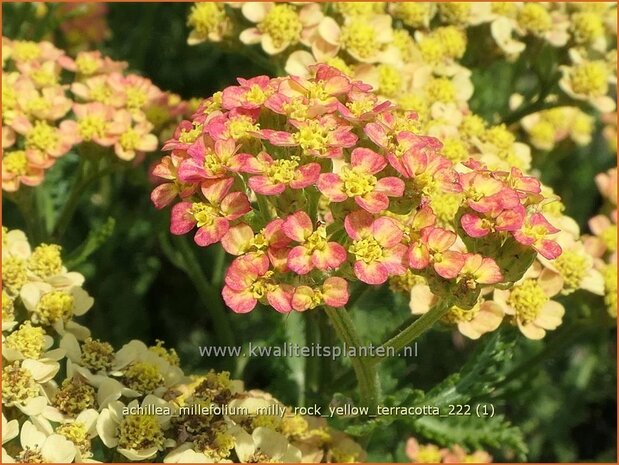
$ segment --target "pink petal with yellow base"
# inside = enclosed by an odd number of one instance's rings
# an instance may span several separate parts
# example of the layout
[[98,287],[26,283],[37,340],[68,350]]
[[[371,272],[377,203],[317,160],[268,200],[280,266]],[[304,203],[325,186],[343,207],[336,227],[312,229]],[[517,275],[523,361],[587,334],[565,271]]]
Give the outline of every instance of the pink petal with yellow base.
[[381,262],[366,263],[362,261],[356,261],[353,267],[355,275],[366,284],[377,285],[381,284],[387,281],[389,274],[386,267]]
[[300,275],[304,275],[310,272],[314,267],[312,263],[312,255],[306,247],[302,246],[296,246],[289,252],[288,257],[287,263],[289,268],[296,273]]
[[232,192],[223,199],[221,203],[220,208],[226,219],[231,221],[237,219],[251,211],[251,206],[247,197],[244,193],[238,192]]
[[310,218],[304,211],[299,211],[287,217],[282,226],[282,230],[287,237],[298,242],[305,242],[305,241],[313,231],[313,226]]
[[215,218],[211,224],[200,227],[196,232],[194,239],[197,245],[204,247],[211,245],[220,241],[223,236],[225,235],[229,228],[229,223],[227,219],[219,217],[220,218]]
[[341,202],[347,199],[349,197],[343,192],[344,184],[339,175],[332,173],[325,173],[319,175],[317,186],[321,193],[327,197],[331,202]]
[[358,196],[354,198],[355,202],[362,208],[370,213],[376,214],[381,212],[388,208],[389,204],[389,200],[386,194],[375,192],[370,192],[362,196]]
[[192,207],[192,202],[181,202],[174,205],[171,212],[170,233],[177,235],[182,235],[192,230],[196,223],[194,218],[190,211]]
[[246,224],[240,223],[229,228],[228,232],[222,237],[221,242],[225,251],[233,255],[239,256],[249,250],[254,234],[252,228]]
[[222,296],[226,305],[236,313],[247,313],[253,310],[257,304],[257,300],[253,297],[252,293],[246,290],[240,291],[235,290],[226,285],[222,290]]
[[338,277],[331,277],[326,279],[323,285],[323,298],[326,304],[332,307],[339,308],[345,306],[349,298],[348,283],[345,279]]
[[315,250],[312,254],[312,265],[323,271],[328,271],[336,269],[347,259],[347,253],[343,246],[334,242],[328,242],[324,250]]
[[253,176],[248,180],[248,184],[251,189],[257,193],[263,195],[278,195],[284,192],[286,188],[286,185],[282,183],[275,183],[269,178],[265,176]]
[[366,148],[357,148],[352,151],[351,158],[351,165],[354,167],[358,167],[367,173],[374,174],[384,169],[387,164],[386,159],[382,156],[371,150]]
[[386,217],[380,217],[373,222],[371,227],[374,238],[378,241],[380,245],[386,248],[390,248],[401,242],[403,235],[402,231],[396,220]]
[[373,216],[364,210],[359,210],[351,213],[345,217],[344,224],[347,234],[354,240],[360,240],[372,233]]
[[464,255],[458,252],[452,251],[447,251],[442,253],[441,261],[437,262],[434,262],[433,267],[438,275],[446,279],[452,279],[459,275],[465,259]]

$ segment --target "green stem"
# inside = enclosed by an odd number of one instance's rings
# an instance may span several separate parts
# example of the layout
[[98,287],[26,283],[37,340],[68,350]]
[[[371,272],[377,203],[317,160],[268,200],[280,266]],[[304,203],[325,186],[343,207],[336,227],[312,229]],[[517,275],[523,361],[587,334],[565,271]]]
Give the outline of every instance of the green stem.
[[182,259],[186,273],[194,284],[203,302],[207,307],[211,313],[213,323],[218,337],[223,345],[234,346],[234,335],[220,297],[217,291],[209,282],[194,254],[194,252],[187,242],[185,237],[180,237],[176,242],[178,251]]
[[[360,400],[361,407],[369,407],[371,413],[375,413],[380,397],[380,383],[375,366],[370,361],[367,357],[353,356],[351,360],[359,386]],[[362,345],[361,339],[356,330],[352,319],[345,308],[339,308],[325,307],[325,310],[340,340],[358,353]]]
[[399,352],[405,347],[409,345],[424,333],[433,327],[435,323],[441,319],[449,310],[453,304],[452,298],[444,298],[435,305],[418,319],[395,336],[383,343],[379,352],[383,354],[372,359],[371,364],[377,364],[389,356]]

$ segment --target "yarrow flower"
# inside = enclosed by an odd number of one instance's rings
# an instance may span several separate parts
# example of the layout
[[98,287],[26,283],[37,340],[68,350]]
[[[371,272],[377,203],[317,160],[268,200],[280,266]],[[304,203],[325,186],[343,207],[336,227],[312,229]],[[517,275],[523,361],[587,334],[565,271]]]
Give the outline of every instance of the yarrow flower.
[[[538,210],[544,198],[538,181],[516,169],[495,172],[476,160],[458,166],[442,153],[446,149],[437,138],[418,133],[416,113],[402,112],[392,102],[379,102],[369,86],[328,65],[315,65],[308,76],[268,79],[265,75],[243,80],[204,101],[191,120],[183,121],[163,148],[172,152],[152,172],[165,181],[153,191],[153,202],[160,208],[181,198],[172,208],[171,232],[183,235],[197,228],[194,241],[202,247],[220,242],[227,252],[237,256],[226,272],[223,298],[233,311],[245,314],[261,303],[282,312],[303,311],[323,305],[343,307],[348,299],[348,280],[379,286],[391,278],[412,273],[439,287],[456,290],[470,305],[484,288],[520,279],[530,262],[515,267],[510,263],[525,251],[528,258],[538,251],[552,258],[561,252],[551,236],[557,231]],[[445,192],[454,195],[453,218],[443,218],[445,227],[438,227],[432,199]],[[488,251],[483,256],[474,250]]]
[[[78,146],[89,146],[92,151],[92,144],[106,148],[122,161],[142,160],[144,154],[155,151],[158,146],[158,134],[186,110],[187,105],[178,98],[174,105],[172,94],[164,93],[149,80],[134,74],[125,74],[126,63],[114,61],[98,52],[79,52],[74,59],[47,42],[12,41],[3,37],[3,108],[2,123],[3,145],[3,189],[8,192],[17,192],[21,186],[36,187],[44,180],[45,172],[53,166],[59,158],[65,156]],[[163,110],[163,118],[154,116],[158,110]]]
[[[149,346],[140,340],[132,340],[117,350],[107,341],[92,338],[88,329],[74,322],[93,302],[81,288],[84,277],[63,267],[60,246],[46,243],[33,248],[23,231],[3,229],[2,240],[3,328],[2,421],[3,463],[72,463],[97,462],[117,453],[130,461],[194,462],[253,461],[277,460],[314,462],[341,459],[360,461],[366,457],[363,449],[348,436],[329,427],[324,419],[299,415],[266,392],[245,389],[242,381],[231,379],[229,373],[210,371],[193,377],[183,372],[178,354],[161,341]],[[298,286],[292,299],[295,310],[302,311],[321,305],[341,306],[348,298],[347,280],[330,276],[320,287]],[[275,222],[264,236],[277,247],[284,246],[292,240],[283,235],[280,222]],[[268,288],[268,274],[256,269],[260,276],[253,284],[253,293],[260,289],[273,294],[271,302],[277,306],[277,289]],[[250,256],[256,260],[250,266],[269,265],[269,257],[256,253],[242,258],[234,267],[247,267]],[[258,414],[257,406],[284,409],[284,417]],[[249,415],[229,415],[224,412],[238,408]],[[255,250],[263,250],[259,240],[254,240]],[[204,407],[213,408],[213,413],[204,413]],[[240,288],[227,278],[236,291]]]

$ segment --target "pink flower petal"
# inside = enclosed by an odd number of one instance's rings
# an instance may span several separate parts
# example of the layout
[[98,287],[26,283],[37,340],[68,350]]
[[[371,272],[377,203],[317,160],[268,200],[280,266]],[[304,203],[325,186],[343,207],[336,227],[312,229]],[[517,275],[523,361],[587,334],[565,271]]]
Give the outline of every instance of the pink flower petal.
[[367,173],[374,174],[384,169],[387,164],[386,158],[367,148],[357,148],[352,151],[351,158],[351,165],[354,167],[358,167]]
[[359,210],[349,214],[345,217],[344,224],[347,234],[354,240],[359,240],[370,234],[372,231],[373,216],[364,210]]
[[319,176],[317,184],[318,189],[332,202],[341,202],[347,199],[348,197],[343,191],[344,184],[340,177],[336,174],[332,173],[324,173]]
[[193,216],[190,212],[192,206],[192,202],[181,202],[176,204],[172,208],[171,214],[170,233],[177,235],[182,235],[192,230],[196,223],[196,222]]
[[370,192],[361,197],[358,196],[354,198],[355,202],[362,208],[367,211],[374,214],[379,213],[383,211],[388,208],[389,204],[389,200],[386,194],[376,192]]
[[372,227],[372,233],[374,237],[383,247],[388,248],[392,247],[401,242],[403,235],[403,233],[396,220],[386,217],[380,217],[373,222]]
[[404,181],[396,177],[386,177],[379,180],[376,185],[375,190],[377,192],[383,193],[389,196],[394,197],[401,197],[403,194],[405,189],[405,185]]
[[382,284],[387,281],[389,275],[386,267],[382,263],[376,262],[368,264],[362,261],[357,261],[354,265],[354,273],[361,281],[367,284],[376,285]]
[[345,279],[338,277],[331,277],[326,279],[323,285],[323,297],[326,304],[336,308],[344,307],[348,301],[349,298],[348,283]]
[[215,219],[212,224],[200,227],[196,232],[194,239],[197,245],[204,247],[219,242],[229,229],[229,223],[227,219],[219,217]]
[[347,258],[347,253],[343,246],[334,242],[329,242],[324,250],[315,250],[312,255],[312,262],[315,267],[323,271],[329,271],[337,269]]
[[221,203],[220,208],[226,219],[232,221],[239,218],[252,210],[247,195],[241,192],[232,192],[225,197]]
[[304,275],[310,272],[314,267],[312,263],[312,257],[307,248],[303,246],[297,246],[292,249],[288,255],[287,263],[289,268],[296,273],[300,275]]
[[298,211],[286,218],[282,225],[282,230],[286,236],[295,241],[303,243],[313,231],[313,226],[310,218],[304,211]]
[[257,301],[249,291],[237,291],[225,285],[222,290],[222,296],[226,305],[236,313],[247,313],[251,311],[255,308]]

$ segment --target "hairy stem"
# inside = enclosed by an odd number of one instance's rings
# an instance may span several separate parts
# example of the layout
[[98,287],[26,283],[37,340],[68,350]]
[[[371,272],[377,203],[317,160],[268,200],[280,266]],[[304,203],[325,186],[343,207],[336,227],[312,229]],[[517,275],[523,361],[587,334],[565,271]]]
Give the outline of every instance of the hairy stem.
[[[370,408],[370,412],[374,413],[379,402],[380,396],[380,384],[376,369],[375,367],[367,357],[353,356],[351,359],[359,387],[360,399],[361,406]],[[339,338],[343,342],[350,348],[355,348],[358,353],[358,348],[362,347],[362,341],[356,330],[352,319],[345,308],[339,308],[325,307],[326,312]]]
[[388,340],[382,344],[379,352],[384,355],[374,357],[371,361],[372,364],[378,364],[388,356],[399,352],[404,348],[413,342],[424,333],[433,327],[435,323],[445,315],[453,304],[452,298],[444,298],[435,305],[427,312],[395,336]]

